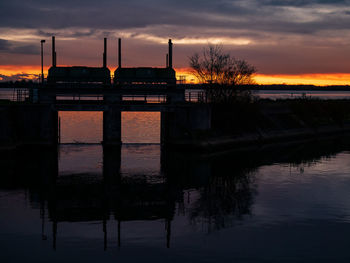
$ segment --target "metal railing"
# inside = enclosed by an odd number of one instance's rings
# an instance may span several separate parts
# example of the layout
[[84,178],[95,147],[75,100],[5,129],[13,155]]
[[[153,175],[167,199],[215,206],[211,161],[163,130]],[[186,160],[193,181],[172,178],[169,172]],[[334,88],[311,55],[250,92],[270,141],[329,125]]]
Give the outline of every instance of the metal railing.
[[88,94],[80,95],[82,94],[64,95],[58,95],[60,94],[56,95],[56,100],[59,101],[96,101],[102,101],[104,100],[104,96],[101,94]]
[[166,103],[167,101],[167,96],[165,95],[123,95],[122,97],[122,101],[126,102],[130,101],[131,102],[150,103]]
[[0,100],[6,100],[16,102],[23,102],[29,99],[30,95],[31,89],[25,88],[2,88],[4,89],[0,89]]
[[185,100],[186,102],[195,103],[205,103],[206,101],[206,95],[205,91],[197,90],[186,90],[185,93]]

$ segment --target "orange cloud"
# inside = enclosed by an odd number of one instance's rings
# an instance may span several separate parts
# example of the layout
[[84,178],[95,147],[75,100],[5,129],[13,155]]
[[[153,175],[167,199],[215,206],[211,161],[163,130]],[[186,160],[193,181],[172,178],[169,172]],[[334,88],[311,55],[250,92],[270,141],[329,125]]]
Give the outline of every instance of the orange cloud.
[[[0,68],[0,75],[11,76],[19,75],[23,74],[27,74],[30,76],[26,79],[38,79],[39,74],[41,74],[41,69],[40,67],[32,66],[26,66],[8,65],[1,65]],[[44,68],[44,73],[47,72],[48,68]],[[0,76],[0,80],[2,79]]]
[[254,77],[255,81],[259,84],[284,84],[295,85],[299,84],[310,85],[324,86],[331,85],[350,85],[350,74],[338,73],[325,73],[323,74],[311,74],[289,75],[272,75],[258,74]]
[[[254,79],[257,84],[267,85],[270,84],[284,84],[295,85],[299,84],[304,85],[314,85],[318,86],[337,85],[350,85],[350,74],[344,73],[323,73],[321,74],[303,74],[295,75],[289,74],[291,75],[283,74],[285,75],[263,74],[255,74]],[[176,69],[177,77],[182,76],[186,76],[186,83],[199,83],[195,76],[191,73],[191,69],[187,68],[179,68],[181,69]]]

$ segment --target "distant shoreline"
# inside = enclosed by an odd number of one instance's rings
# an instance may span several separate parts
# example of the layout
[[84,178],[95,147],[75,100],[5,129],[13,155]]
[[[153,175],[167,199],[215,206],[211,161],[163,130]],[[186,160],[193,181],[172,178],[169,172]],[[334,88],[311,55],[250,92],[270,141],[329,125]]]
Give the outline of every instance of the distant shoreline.
[[[276,84],[268,84],[270,85],[261,84],[247,85],[236,87],[240,89],[261,90],[272,90],[287,91],[294,90],[305,91],[309,90],[314,91],[350,91],[350,82],[349,85],[331,85],[327,86],[307,85],[298,85]],[[0,88],[36,88],[41,87],[41,83],[26,81],[17,81],[15,82],[0,82]],[[189,88],[192,89],[197,85],[195,84],[188,84]],[[198,84],[198,88],[203,88],[204,84]],[[186,86],[184,85],[182,84],[182,86]]]

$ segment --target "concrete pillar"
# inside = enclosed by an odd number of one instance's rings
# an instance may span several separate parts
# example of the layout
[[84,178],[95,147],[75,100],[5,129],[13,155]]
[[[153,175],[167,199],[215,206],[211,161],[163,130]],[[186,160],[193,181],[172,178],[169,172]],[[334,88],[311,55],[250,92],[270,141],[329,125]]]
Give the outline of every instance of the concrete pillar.
[[121,111],[120,107],[112,105],[110,105],[107,110],[103,112],[103,144],[106,145],[120,145],[121,143]]
[[2,128],[0,134],[0,144],[3,146],[40,145],[48,145],[52,146],[57,144],[58,126],[58,115],[57,111],[52,110],[51,105],[30,104],[32,105],[7,105],[5,110],[4,108],[0,110],[0,125]]
[[173,90],[173,91],[168,93],[167,96],[167,103],[169,104],[180,103],[184,103],[185,101],[185,90],[180,90],[181,89],[177,90]]
[[161,140],[162,144],[174,143],[176,144],[181,141],[186,140],[196,140],[211,129],[211,108],[206,105],[196,105],[190,106],[176,107],[170,111],[161,113]]
[[38,89],[38,95],[37,102],[50,104],[50,103],[52,104],[56,102],[56,96],[55,92],[48,89]]
[[16,108],[16,129],[17,139],[18,143],[23,144],[32,144],[55,145],[57,144],[58,126],[58,112],[52,109],[51,105],[21,105]]
[[121,94],[117,93],[118,94],[110,94],[104,95],[104,103],[107,104],[111,104],[115,103],[113,104],[120,103],[122,99],[122,98]]

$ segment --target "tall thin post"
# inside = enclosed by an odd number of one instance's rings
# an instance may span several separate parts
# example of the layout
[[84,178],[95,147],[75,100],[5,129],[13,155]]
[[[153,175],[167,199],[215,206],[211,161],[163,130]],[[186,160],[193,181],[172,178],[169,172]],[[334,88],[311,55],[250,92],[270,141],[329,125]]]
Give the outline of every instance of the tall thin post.
[[166,68],[170,67],[169,66],[169,56],[170,55],[166,54]]
[[173,67],[172,62],[172,55],[173,57],[172,50],[172,42],[170,38],[168,44],[169,45],[168,49],[169,47],[168,57],[169,55],[169,68],[172,68]]
[[56,58],[55,43],[55,36],[52,36],[52,67],[56,67]]
[[121,55],[122,57],[121,52],[121,38],[119,38],[118,41],[118,67],[121,68],[122,67],[121,62]]
[[104,38],[104,46],[103,61],[103,67],[106,68],[107,66],[107,38]]
[[42,86],[44,84],[44,80],[43,67],[43,43],[45,43],[45,40],[41,40],[40,43],[41,41],[41,82]]

